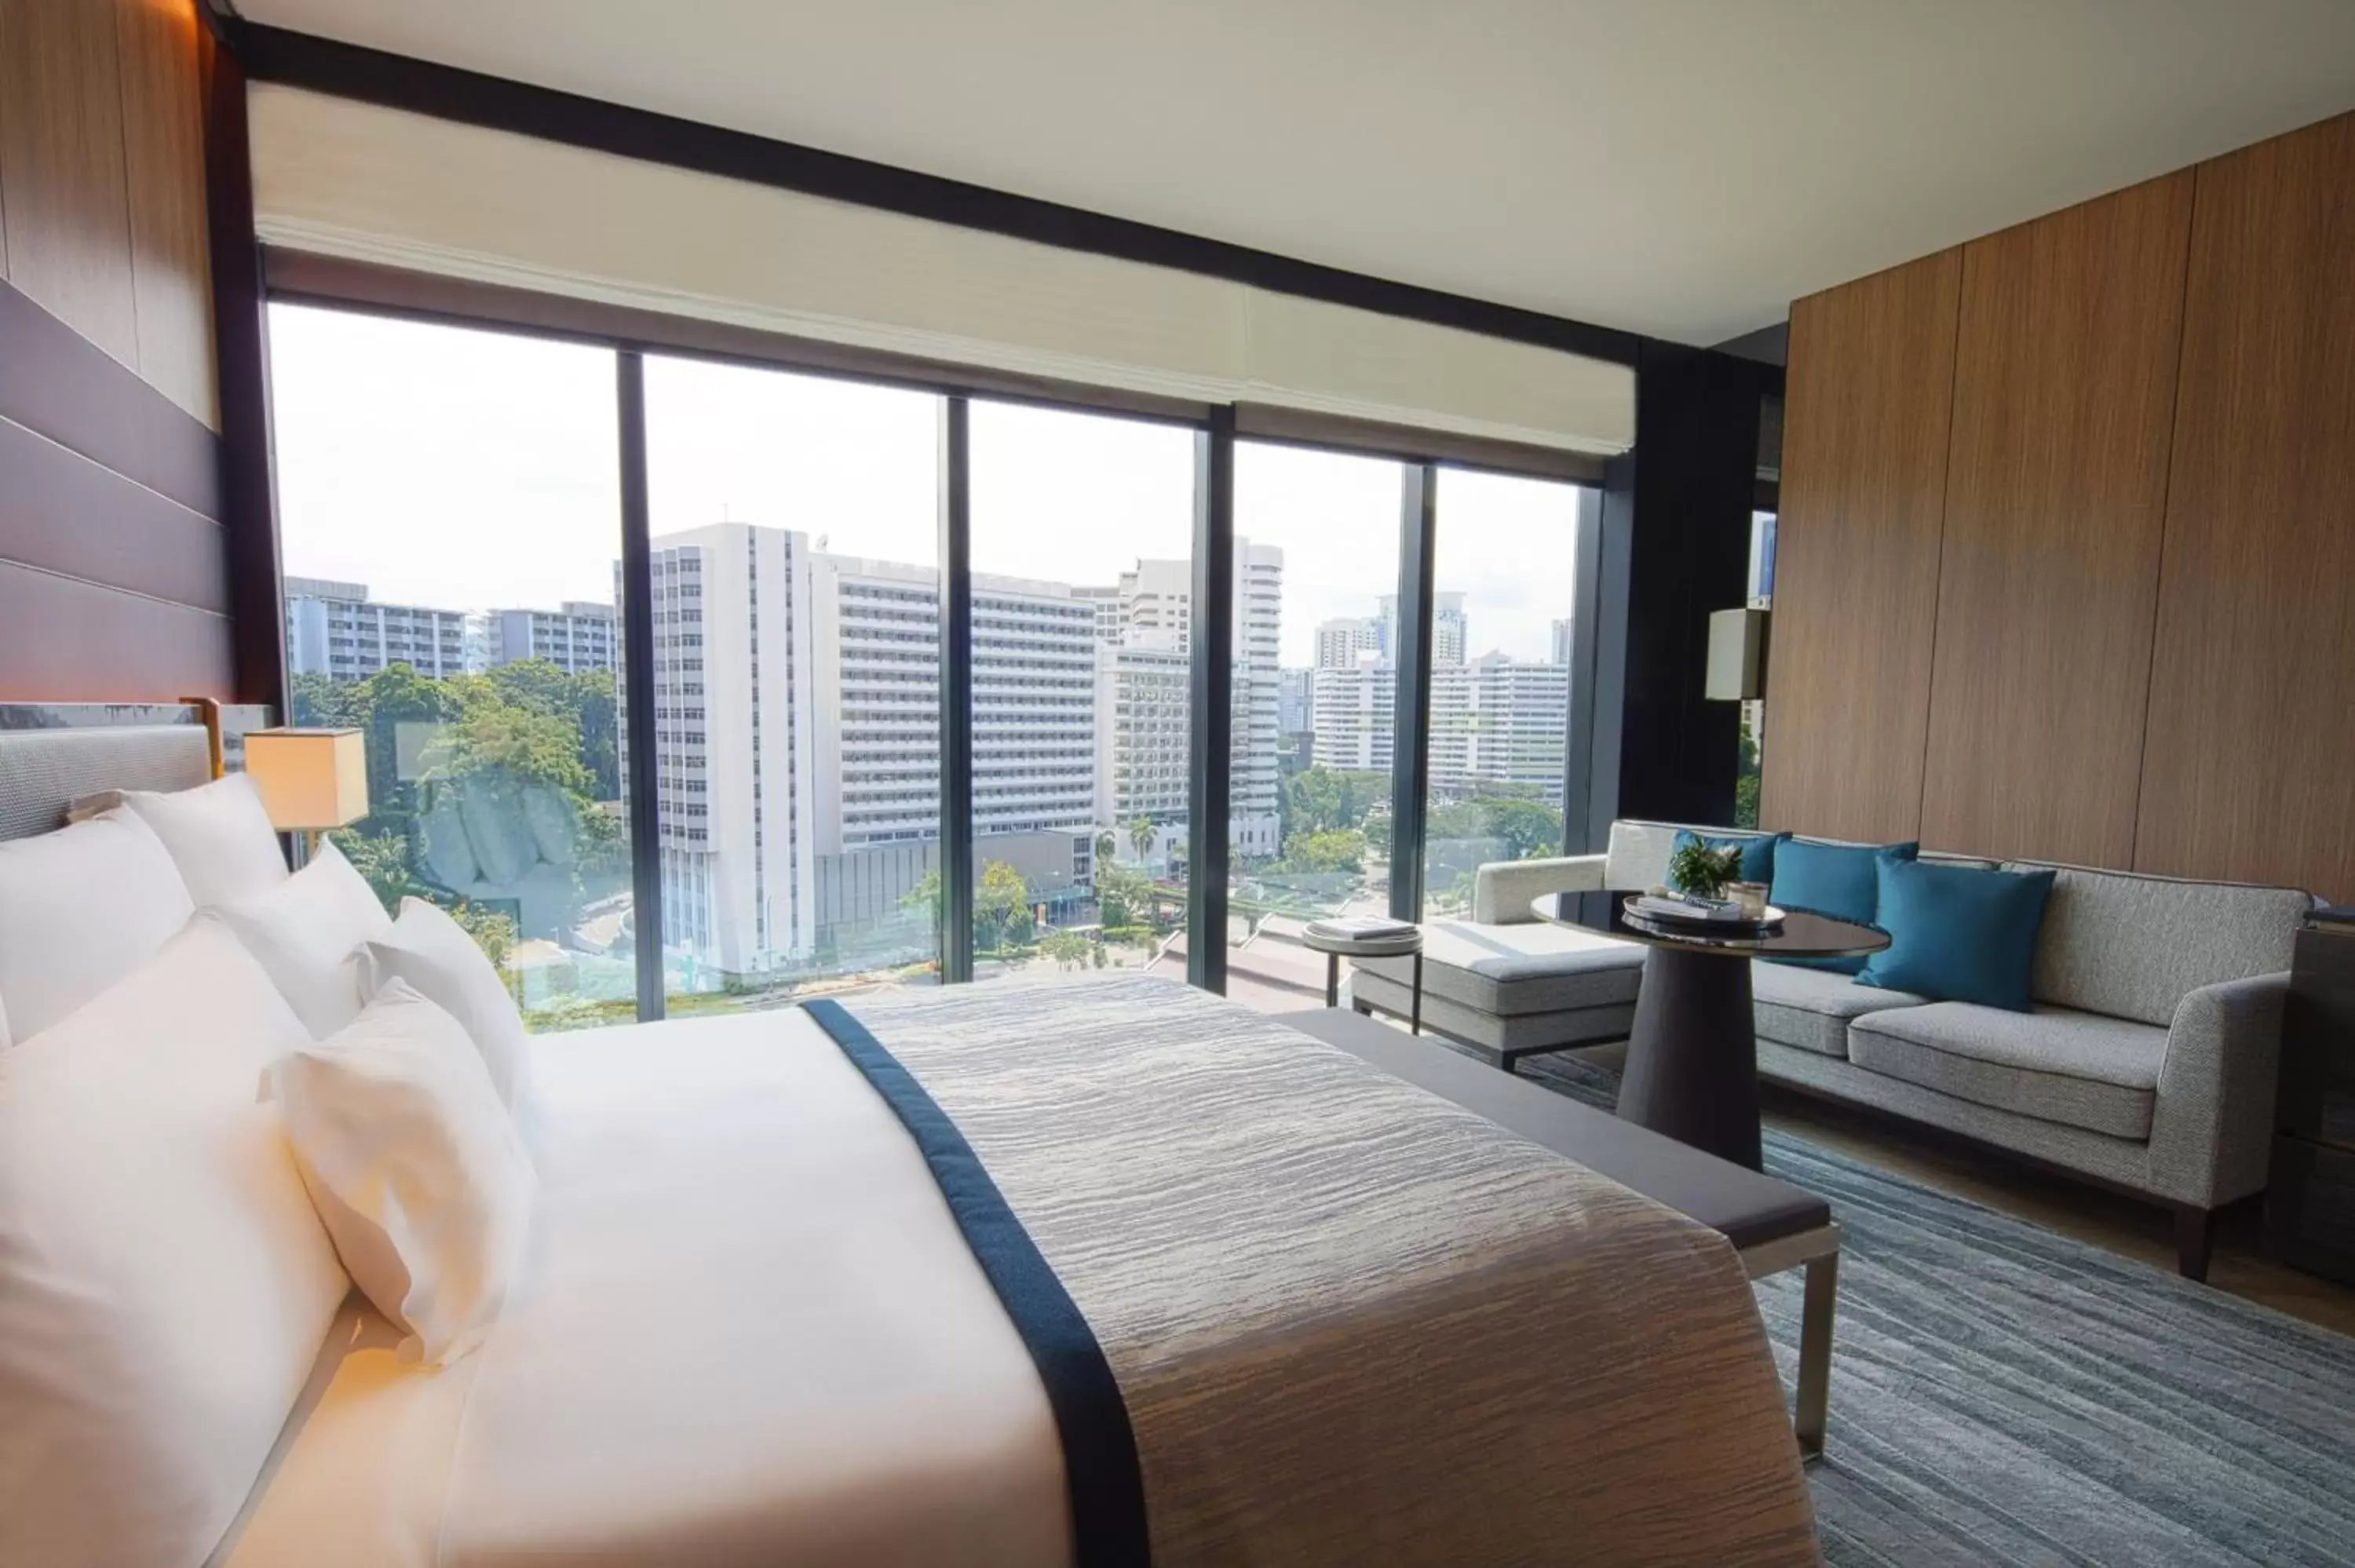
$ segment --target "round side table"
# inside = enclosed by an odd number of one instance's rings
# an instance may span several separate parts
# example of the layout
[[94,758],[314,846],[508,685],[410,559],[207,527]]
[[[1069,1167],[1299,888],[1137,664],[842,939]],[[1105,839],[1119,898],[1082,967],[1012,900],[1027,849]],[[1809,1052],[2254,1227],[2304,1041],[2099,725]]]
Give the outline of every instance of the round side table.
[[[1871,953],[1888,947],[1891,938],[1878,928],[1794,909],[1771,931],[1722,934],[1645,918],[1629,911],[1632,895],[1612,895],[1608,935],[1647,947],[1618,1100],[1619,1117],[1754,1170],[1762,1166],[1762,1147],[1750,960],[1754,958],[1835,958]],[[1593,929],[1555,912],[1555,895],[1533,900],[1531,912],[1550,924]]]
[[1423,937],[1419,928],[1398,934],[1367,938],[1342,937],[1320,934],[1312,927],[1303,932],[1303,944],[1310,949],[1327,955],[1327,1007],[1337,1007],[1339,962],[1344,957],[1352,959],[1408,956],[1413,958],[1411,1011],[1411,1031],[1419,1035],[1423,965]]

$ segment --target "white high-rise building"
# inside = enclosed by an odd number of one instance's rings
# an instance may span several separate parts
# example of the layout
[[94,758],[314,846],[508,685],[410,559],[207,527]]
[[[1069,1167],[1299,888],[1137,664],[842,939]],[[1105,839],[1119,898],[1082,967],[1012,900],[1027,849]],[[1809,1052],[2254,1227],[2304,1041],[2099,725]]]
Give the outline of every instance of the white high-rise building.
[[[1233,653],[1229,839],[1233,853],[1245,856],[1273,856],[1280,849],[1277,703],[1283,558],[1282,549],[1238,538],[1235,548]],[[1171,659],[1182,669],[1192,648],[1192,563],[1180,559],[1143,559],[1119,581],[1121,644],[1141,655],[1125,666],[1115,661],[1099,666],[1112,676],[1141,681]],[[1163,747],[1151,770],[1164,777],[1187,775],[1189,738],[1190,685],[1178,687],[1178,699],[1186,704],[1174,728],[1158,728],[1153,736],[1124,739],[1117,732],[1131,717],[1118,709],[1119,679],[1100,678],[1097,713],[1099,761],[1124,752],[1140,759],[1156,745]],[[1182,788],[1158,810],[1117,807],[1122,792],[1099,773],[1099,816],[1108,825],[1121,825],[1143,815],[1180,829],[1190,805]],[[1100,605],[1102,589],[1074,591]]]
[[485,662],[495,666],[533,659],[549,661],[568,674],[618,669],[616,618],[613,605],[568,600],[556,611],[522,609],[495,609],[486,615]]
[[[1459,591],[1446,591],[1434,594],[1433,622],[1433,662],[1435,668],[1461,664],[1467,657],[1468,620],[1465,609],[1465,595]],[[1399,645],[1398,596],[1385,595],[1378,599],[1378,613],[1372,623],[1377,630],[1378,649],[1385,657],[1397,659]]]
[[1190,655],[1171,640],[1135,638],[1096,651],[1095,811],[1096,821],[1117,831],[1143,817],[1159,825],[1182,824],[1188,816],[1189,799]]
[[[655,712],[666,945],[676,954],[721,974],[753,975],[814,958],[823,943],[887,920],[939,860],[938,577],[935,568],[815,553],[801,532],[729,522],[654,540]],[[1085,871],[1085,842],[1095,818],[1096,606],[1062,585],[975,577],[975,805],[977,847],[985,856],[1011,858],[1041,885],[1067,884]]]
[[421,675],[438,679],[469,673],[465,654],[467,617],[462,610],[375,602],[363,584],[291,577],[284,579],[283,601],[290,673],[319,673],[339,682],[365,680],[394,663],[407,663]]
[[1387,621],[1377,618],[1337,618],[1318,624],[1315,636],[1315,667],[1319,670],[1353,668],[1361,656],[1370,654],[1380,659],[1388,657]]
[[1433,669],[1431,707],[1430,781],[1434,796],[1465,798],[1499,786],[1535,789],[1552,806],[1562,802],[1567,753],[1569,670],[1561,664],[1518,662],[1492,653],[1465,665]]
[[1368,651],[1348,667],[1319,667],[1313,676],[1313,701],[1316,718],[1313,761],[1319,768],[1359,771],[1386,771],[1393,765],[1396,673],[1388,661]]

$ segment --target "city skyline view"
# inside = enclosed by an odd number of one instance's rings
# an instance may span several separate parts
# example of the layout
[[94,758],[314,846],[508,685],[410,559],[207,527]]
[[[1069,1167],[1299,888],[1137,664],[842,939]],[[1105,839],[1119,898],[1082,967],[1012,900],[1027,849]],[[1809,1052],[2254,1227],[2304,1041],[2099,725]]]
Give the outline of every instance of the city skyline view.
[[[357,726],[370,735],[371,813],[337,840],[389,904],[420,892],[477,921],[546,1027],[597,1018],[625,993],[640,923],[625,819],[653,811],[666,991],[730,1006],[810,983],[886,983],[926,975],[941,957],[940,395],[654,353],[644,366],[653,687],[643,709],[623,697],[616,362],[610,349],[299,307],[272,306],[272,376],[300,411],[279,428],[285,636],[297,722]],[[975,943],[1002,964],[1157,965],[1180,934],[1189,894],[1197,430],[1189,425],[972,398],[967,450],[974,676],[971,729]],[[1387,904],[1400,617],[1398,540],[1409,465],[1359,453],[1237,442],[1229,906],[1239,929]],[[1426,894],[1434,912],[1460,906],[1477,862],[1560,845],[1580,490],[1541,480],[1436,468]],[[623,765],[642,735],[655,764],[652,795],[631,796]]]
[[[474,611],[613,601],[612,567],[619,523],[611,352],[283,303],[270,307],[273,384],[282,394],[278,445],[287,575],[366,584],[376,600]],[[936,399],[928,393],[673,358],[647,362],[650,511],[656,534],[729,521],[805,531],[837,553],[926,565],[936,553]],[[975,568],[1066,584],[1113,581],[1138,559],[1191,556],[1193,433],[1180,427],[976,400],[972,411]],[[1313,666],[1315,627],[1327,620],[1368,615],[1373,599],[1395,591],[1398,465],[1383,460],[1244,441],[1237,448],[1236,531],[1317,562],[1286,578],[1281,665]],[[1576,489],[1467,471],[1442,471],[1438,586],[1476,605],[1467,658],[1496,651],[1531,662],[1550,658],[1550,626],[1570,603]],[[1553,535],[1560,551],[1529,548]]]

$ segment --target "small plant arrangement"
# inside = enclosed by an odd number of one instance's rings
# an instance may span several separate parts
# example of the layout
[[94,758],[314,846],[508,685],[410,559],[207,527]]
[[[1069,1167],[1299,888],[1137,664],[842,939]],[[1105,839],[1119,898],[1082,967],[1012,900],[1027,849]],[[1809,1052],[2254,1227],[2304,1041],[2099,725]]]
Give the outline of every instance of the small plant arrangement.
[[1669,884],[1691,897],[1708,900],[1721,900],[1729,885],[1740,879],[1742,852],[1738,846],[1713,849],[1695,840],[1676,850],[1668,867]]

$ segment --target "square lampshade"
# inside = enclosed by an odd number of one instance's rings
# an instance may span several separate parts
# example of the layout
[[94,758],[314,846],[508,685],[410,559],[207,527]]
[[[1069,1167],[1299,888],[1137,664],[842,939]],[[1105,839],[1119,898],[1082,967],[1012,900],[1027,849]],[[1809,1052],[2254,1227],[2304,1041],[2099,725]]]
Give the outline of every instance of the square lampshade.
[[248,732],[245,737],[245,770],[258,789],[273,826],[282,831],[314,831],[343,826],[368,815],[369,808],[363,730],[279,727]]

